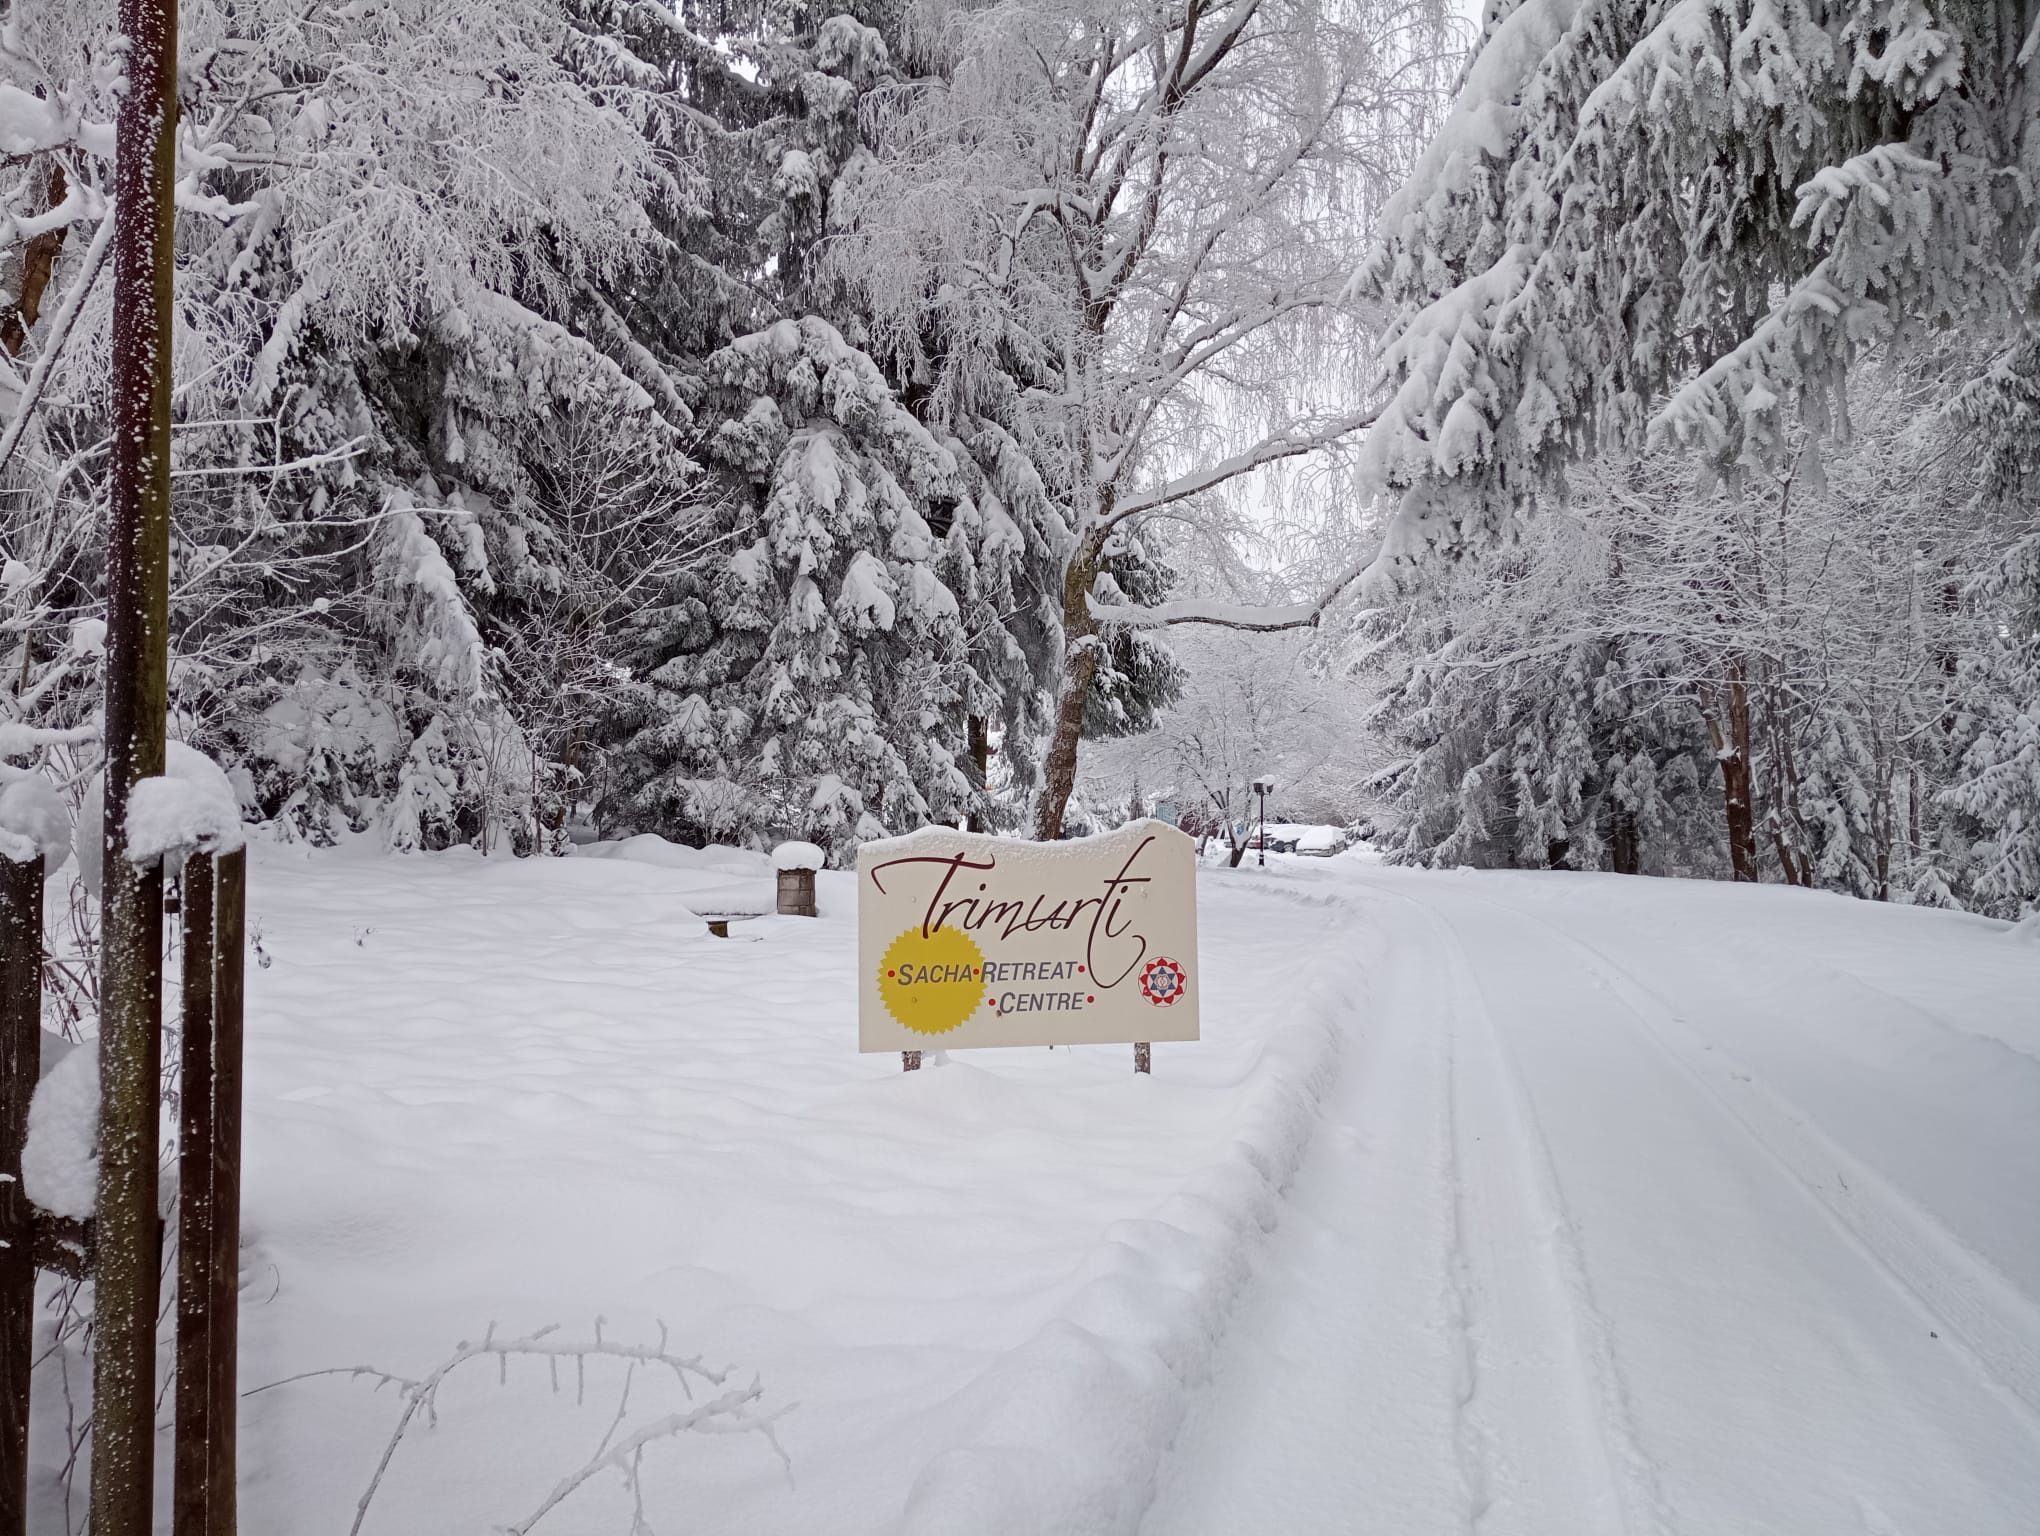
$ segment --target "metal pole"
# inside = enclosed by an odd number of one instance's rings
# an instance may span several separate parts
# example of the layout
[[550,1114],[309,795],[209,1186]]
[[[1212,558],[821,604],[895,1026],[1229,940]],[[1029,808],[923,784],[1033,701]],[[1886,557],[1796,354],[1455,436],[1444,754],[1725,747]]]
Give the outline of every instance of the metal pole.
[[150,1536],[152,1521],[155,1373],[160,1250],[158,1195],[162,926],[160,865],[139,870],[126,859],[126,812],[133,783],[163,771],[167,665],[170,411],[176,91],[177,0],[119,0],[118,24],[125,41],[126,88],[117,115],[106,605],[107,632],[102,929],[101,1116],[95,1287],[95,1348],[90,1523],[94,1536]]
[[1265,801],[1266,791],[1261,787],[1258,791],[1259,803],[1259,831],[1257,853],[1257,866],[1265,867],[1266,839],[1266,808]]

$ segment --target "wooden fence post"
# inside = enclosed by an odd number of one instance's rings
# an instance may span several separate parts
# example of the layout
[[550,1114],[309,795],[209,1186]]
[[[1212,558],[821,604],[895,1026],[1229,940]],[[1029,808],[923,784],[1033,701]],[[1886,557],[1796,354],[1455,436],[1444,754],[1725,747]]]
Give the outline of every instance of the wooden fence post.
[[173,1516],[173,1536],[232,1536],[236,1526],[237,1307],[238,1303],[242,938],[245,897],[245,851],[219,856],[196,854],[184,865],[182,916],[183,945],[179,1253]]
[[174,1536],[204,1536],[212,1488],[211,1359],[212,1286],[211,1269],[214,1253],[215,1056],[214,859],[203,853],[190,856],[182,870],[181,932],[182,946],[178,1252],[173,1515]]
[[33,1349],[33,1320],[36,1280],[30,1206],[21,1182],[28,1109],[39,1074],[44,864],[42,858],[20,863],[0,855],[0,1536],[24,1536],[27,1528],[28,1408]]
[[216,1148],[213,1210],[215,1257],[212,1269],[215,1300],[212,1371],[216,1493],[213,1502],[211,1536],[233,1536],[237,1525],[238,1314],[242,1164],[246,851],[239,849],[219,856],[214,949],[215,987],[215,1029],[214,1128]]

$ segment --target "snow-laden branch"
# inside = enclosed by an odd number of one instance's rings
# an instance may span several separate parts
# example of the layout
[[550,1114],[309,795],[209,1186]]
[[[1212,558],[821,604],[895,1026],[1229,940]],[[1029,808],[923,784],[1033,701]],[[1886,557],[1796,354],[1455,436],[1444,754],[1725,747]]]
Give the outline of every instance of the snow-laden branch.
[[89,291],[94,285],[111,244],[114,221],[109,203],[86,253],[80,269],[57,314],[53,317],[47,342],[30,375],[15,414],[0,438],[0,470],[4,470],[16,451]]
[[[587,1363],[592,1360],[624,1361],[627,1371],[615,1418],[594,1455],[562,1479],[532,1514],[504,1530],[523,1536],[570,1495],[607,1467],[618,1472],[639,1506],[639,1529],[643,1526],[639,1466],[644,1449],[653,1442],[689,1433],[756,1434],[767,1442],[791,1478],[791,1464],[772,1427],[795,1404],[761,1415],[749,1411],[764,1393],[755,1377],[747,1386],[729,1386],[731,1370],[706,1367],[701,1357],[673,1353],[664,1324],[655,1345],[623,1344],[604,1338],[602,1319],[598,1318],[592,1340],[557,1339],[557,1324],[520,1337],[499,1340],[492,1322],[481,1341],[462,1341],[448,1357],[421,1378],[413,1379],[366,1364],[303,1372],[247,1391],[245,1397],[297,1382],[328,1376],[362,1378],[396,1389],[405,1406],[355,1510],[349,1536],[357,1536],[400,1445],[421,1416],[429,1426],[436,1426],[438,1390],[451,1373],[477,1359],[494,1358],[502,1382],[512,1359],[545,1360],[552,1391],[558,1393],[560,1361],[574,1365],[576,1404],[585,1398]],[[717,1395],[688,1409],[662,1415],[618,1439],[614,1438],[628,1411],[631,1388],[641,1367],[670,1377],[690,1400],[696,1383],[720,1389]]]
[[1178,477],[1154,489],[1128,497],[1100,520],[1098,525],[1108,530],[1134,518],[1209,492],[1271,464],[1320,451],[1373,424],[1381,408],[1375,407],[1341,416],[1312,429],[1273,434],[1240,453]]
[[1349,567],[1310,601],[1276,605],[1242,604],[1203,599],[1187,599],[1147,605],[1099,603],[1094,597],[1088,601],[1091,615],[1101,626],[1146,629],[1195,624],[1253,632],[1269,633],[1316,626],[1326,609],[1356,587],[1369,588],[1384,583],[1395,545],[1385,539],[1381,546]]

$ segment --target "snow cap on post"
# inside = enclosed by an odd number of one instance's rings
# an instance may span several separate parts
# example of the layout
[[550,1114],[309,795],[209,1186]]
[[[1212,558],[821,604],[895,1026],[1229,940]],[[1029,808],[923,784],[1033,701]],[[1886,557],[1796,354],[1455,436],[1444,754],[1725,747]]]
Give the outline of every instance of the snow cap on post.
[[215,854],[240,849],[245,840],[237,797],[224,771],[210,758],[181,742],[166,742],[165,774],[139,779],[131,790],[127,818],[127,857],[140,867],[160,859],[176,861],[194,851]]
[[826,867],[826,855],[818,845],[804,841],[788,841],[778,845],[770,855],[775,870],[819,870]]
[[97,1192],[100,1094],[97,1050],[85,1049],[68,1052],[38,1084],[29,1105],[26,1141],[20,1154],[24,1192],[39,1207],[58,1216],[83,1219],[94,1214]]
[[71,814],[52,784],[40,774],[0,763],[0,856],[22,864],[42,858],[46,874],[54,871],[68,857],[72,841]]

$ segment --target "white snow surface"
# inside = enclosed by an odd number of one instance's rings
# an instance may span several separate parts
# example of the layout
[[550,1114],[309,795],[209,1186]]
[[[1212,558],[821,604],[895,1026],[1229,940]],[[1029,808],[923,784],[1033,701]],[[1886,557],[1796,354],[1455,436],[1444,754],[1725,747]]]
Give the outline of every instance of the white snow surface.
[[54,1214],[78,1218],[90,1217],[96,1206],[98,1162],[99,1076],[96,1049],[70,1049],[40,1078],[30,1103],[27,1138],[22,1151],[22,1182],[31,1202]]
[[790,841],[779,844],[772,852],[771,859],[774,870],[820,870],[826,866],[827,858],[822,849],[812,842],[800,841]]
[[[488,1328],[655,1341],[760,1375],[794,1479],[753,1436],[686,1437],[647,1448],[644,1494],[652,1528],[750,1533],[1022,1533],[1628,1536],[2031,1536],[2040,1483],[2040,951],[1997,922],[1793,891],[1580,875],[1420,874],[1349,858],[1199,869],[1206,1040],[1156,1049],[1153,1076],[1135,1077],[1127,1047],[934,1053],[919,1073],[855,1051],[853,877],[819,875],[820,921],[767,916],[714,940],[691,906],[734,872],[636,838],[588,857],[532,861],[255,848],[249,993],[242,1388],[364,1363],[415,1377]],[[448,1378],[435,1427],[397,1449],[363,1533],[478,1533],[525,1518],[610,1430],[623,1371],[526,1360]],[[242,1523],[249,1530],[344,1532],[402,1405],[370,1382],[335,1374],[243,1398]],[[628,1530],[631,1501],[615,1478],[593,1482],[538,1529]],[[627,1423],[675,1408],[640,1374]],[[60,1456],[53,1408],[36,1422],[39,1465]]]
[[0,763],[0,855],[23,864],[42,857],[46,872],[54,873],[70,854],[72,815],[54,786],[44,775]]

